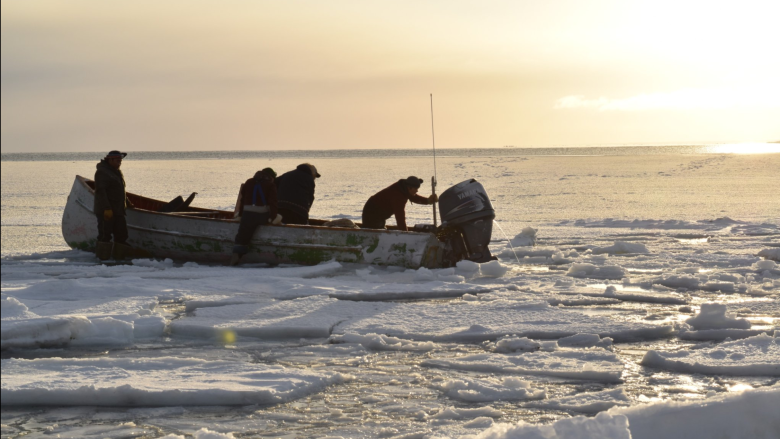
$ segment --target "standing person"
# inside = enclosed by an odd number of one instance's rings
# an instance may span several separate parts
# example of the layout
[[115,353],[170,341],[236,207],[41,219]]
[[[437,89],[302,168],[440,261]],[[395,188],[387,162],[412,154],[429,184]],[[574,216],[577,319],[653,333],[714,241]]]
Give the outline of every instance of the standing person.
[[114,259],[123,260],[130,248],[126,243],[128,236],[126,217],[126,209],[134,207],[127,197],[125,189],[126,185],[120,168],[123,159],[128,154],[112,149],[96,166],[96,171],[94,179],[95,185],[95,192],[93,210],[97,218],[98,226],[98,234],[96,250],[96,256],[101,260],[109,259],[112,255],[112,246]]
[[315,185],[315,180],[321,176],[314,165],[306,163],[297,166],[296,169],[283,174],[275,181],[278,191],[278,201],[279,213],[283,216],[285,224],[292,224],[307,225],[309,218],[309,212],[314,200]]
[[438,199],[437,195],[433,194],[426,198],[416,194],[424,180],[414,176],[410,177],[400,180],[369,198],[369,200],[365,203],[362,214],[363,228],[376,229],[384,229],[386,220],[395,215],[397,225],[399,230],[403,231],[407,231],[405,212],[405,208],[407,201],[418,204],[429,205],[435,203]]
[[264,168],[263,170],[256,172],[254,176],[246,181],[241,188],[241,200],[239,206],[240,224],[235,239],[230,265],[236,265],[242,256],[248,252],[248,245],[257,227],[271,222],[275,224],[281,223],[281,216],[278,215],[277,192],[274,182],[277,173],[271,168]]

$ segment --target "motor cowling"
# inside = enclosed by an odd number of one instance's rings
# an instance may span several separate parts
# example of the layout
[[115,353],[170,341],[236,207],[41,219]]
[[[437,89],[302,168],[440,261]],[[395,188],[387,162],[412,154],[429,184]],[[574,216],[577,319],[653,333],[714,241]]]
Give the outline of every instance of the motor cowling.
[[443,192],[439,198],[439,206],[442,223],[443,236],[449,242],[457,260],[466,259],[481,263],[496,259],[491,254],[488,247],[492,234],[492,228],[495,212],[488,196],[483,186],[473,178],[455,185]]

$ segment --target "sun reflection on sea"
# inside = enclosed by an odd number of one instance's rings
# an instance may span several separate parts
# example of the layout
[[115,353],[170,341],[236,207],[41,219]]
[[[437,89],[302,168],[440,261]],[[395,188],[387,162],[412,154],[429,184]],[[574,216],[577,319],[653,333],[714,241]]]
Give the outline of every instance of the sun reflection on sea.
[[708,145],[706,148],[709,153],[738,154],[755,154],[780,153],[780,143],[764,143],[752,142],[750,143],[737,143],[713,145]]

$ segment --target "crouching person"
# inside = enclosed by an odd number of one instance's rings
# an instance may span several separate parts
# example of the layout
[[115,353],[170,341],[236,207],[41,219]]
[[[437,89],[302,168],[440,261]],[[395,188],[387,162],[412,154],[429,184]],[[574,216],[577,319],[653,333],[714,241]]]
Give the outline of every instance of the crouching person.
[[277,191],[274,182],[276,174],[272,168],[265,168],[257,173],[242,185],[240,198],[239,213],[241,217],[238,232],[236,236],[230,265],[236,265],[242,256],[248,252],[248,246],[258,226],[270,223],[281,224],[281,218],[278,214],[277,199]]

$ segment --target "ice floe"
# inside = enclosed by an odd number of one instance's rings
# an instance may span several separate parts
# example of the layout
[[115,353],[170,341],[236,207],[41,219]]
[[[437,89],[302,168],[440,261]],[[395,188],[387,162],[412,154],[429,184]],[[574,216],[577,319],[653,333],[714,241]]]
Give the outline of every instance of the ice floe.
[[780,376],[780,346],[777,337],[763,334],[735,341],[721,343],[713,347],[691,350],[682,350],[674,352],[664,352],[653,350],[648,351],[642,360],[642,365],[681,372],[729,375],[758,376]]
[[627,273],[625,269],[616,265],[611,265],[599,266],[588,263],[572,263],[566,274],[568,276],[583,278],[602,279],[623,279]]
[[640,243],[631,243],[623,241],[616,241],[612,246],[604,247],[596,247],[591,250],[592,254],[610,254],[614,255],[621,254],[626,254],[649,253],[649,251],[645,245]]
[[714,438],[722,439],[769,438],[777,437],[780,432],[780,419],[777,415],[777,407],[780,407],[780,385],[767,388],[715,395],[704,400],[682,401],[668,401],[637,405],[629,407],[617,407],[605,412],[613,416],[625,416],[628,420],[631,439],[669,439]]
[[366,349],[381,351],[429,351],[435,349],[435,344],[431,342],[416,342],[378,334],[368,334],[364,335],[350,334],[344,334],[342,335],[335,335],[330,338],[331,343],[354,343],[359,344]]
[[696,316],[686,320],[687,323],[697,330],[722,329],[750,329],[751,323],[745,319],[735,318],[733,315],[727,314],[727,306],[722,304],[712,303],[705,303],[701,305],[700,311]]
[[589,349],[564,349],[551,352],[539,351],[514,353],[510,354],[488,353],[469,355],[453,358],[435,358],[421,362],[423,366],[454,369],[458,370],[509,374],[536,375],[560,378],[590,380],[604,382],[620,382],[623,369],[623,364],[614,353],[598,348]]
[[633,439],[628,427],[628,420],[626,416],[620,415],[611,415],[603,411],[593,418],[577,417],[559,420],[549,425],[535,425],[522,422],[516,424],[498,423],[478,435],[470,437],[476,439]]
[[416,304],[402,303],[377,305],[373,308],[367,308],[368,313],[359,318],[347,319],[335,326],[334,333],[380,333],[411,340],[445,342],[465,342],[472,343],[493,340],[506,335],[513,335],[538,339],[556,339],[580,333],[593,333],[619,341],[659,338],[673,334],[674,326],[635,322],[629,322],[595,319],[576,311],[549,306],[546,302],[524,302],[496,300],[487,302],[455,302],[431,304]]
[[616,406],[624,406],[629,404],[631,400],[622,388],[593,392],[579,392],[573,395],[557,398],[544,400],[526,404],[524,406],[529,406],[552,409],[573,411],[581,413],[592,414],[604,411]]
[[761,257],[763,257],[769,260],[780,261],[780,248],[766,248],[768,249],[763,249],[756,254]]
[[514,424],[496,423],[477,435],[462,436],[462,438],[519,439],[670,439],[705,438],[733,439],[756,438],[776,438],[780,432],[780,421],[775,413],[780,401],[780,388],[775,387],[714,396],[703,401],[668,401],[624,407],[615,407],[599,413],[594,417],[579,416],[556,421],[548,425],[534,425],[523,422]]
[[189,358],[157,357],[144,359],[122,358],[88,358],[72,359],[54,358],[29,360],[19,359],[2,360],[2,400],[4,406],[33,405],[71,406],[76,405],[121,406],[174,406],[272,404],[289,401],[321,390],[328,385],[342,382],[347,378],[339,374],[324,374],[267,365],[225,361],[212,361]]
[[440,383],[434,383],[432,386],[440,391],[449,398],[465,402],[511,401],[544,399],[547,395],[544,389],[533,389],[530,382],[513,377],[503,377],[505,378],[485,379],[478,380],[474,379],[448,380]]

